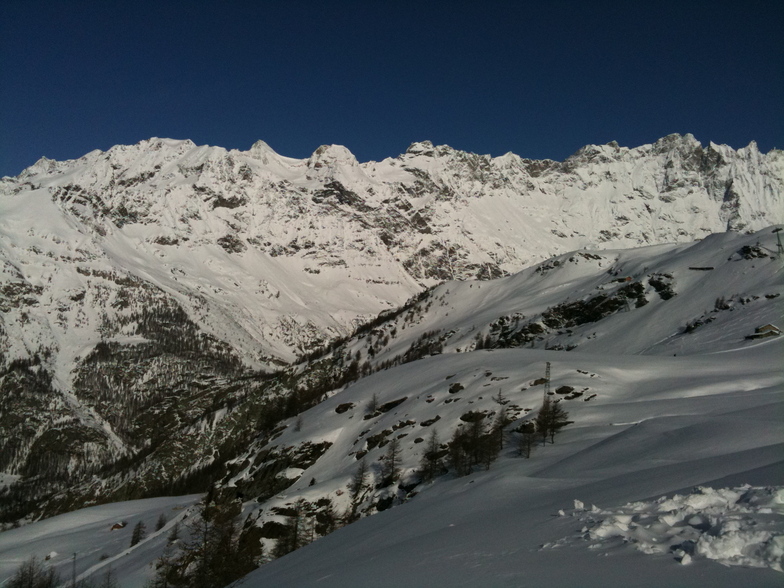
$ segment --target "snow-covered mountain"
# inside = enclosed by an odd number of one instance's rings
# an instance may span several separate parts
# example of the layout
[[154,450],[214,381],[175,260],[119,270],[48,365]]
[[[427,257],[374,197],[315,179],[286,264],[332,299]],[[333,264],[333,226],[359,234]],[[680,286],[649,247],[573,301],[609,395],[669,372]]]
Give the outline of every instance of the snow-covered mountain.
[[[61,498],[57,511],[83,503],[84,488],[72,482],[103,472],[89,494],[97,499],[150,495],[218,467],[255,435],[254,424],[263,429],[315,402],[318,396],[382,365],[401,361],[407,349],[396,350],[375,339],[371,358],[332,365],[324,359],[301,373],[285,367],[295,359],[350,334],[357,325],[398,308],[442,280],[499,277],[566,251],[577,251],[566,261],[554,258],[539,270],[542,275],[563,275],[556,264],[612,264],[618,280],[632,276],[606,249],[690,240],[726,230],[752,231],[782,220],[783,152],[760,153],[754,144],[739,150],[711,144],[704,148],[691,136],[673,135],[634,150],[610,145],[585,147],[564,162],[526,160],[512,154],[492,158],[417,142],[397,158],[360,164],[344,147],[322,146],[305,161],[282,157],[260,141],[247,152],[195,146],[192,142],[155,139],[63,162],[42,159],[17,177],[0,181],[0,470],[25,479],[59,479],[59,487],[78,488],[75,497]],[[579,313],[593,311],[571,304],[557,317],[544,308],[512,309],[482,327],[494,346],[537,345],[590,350],[592,334],[567,333]],[[633,282],[620,286],[598,313],[640,303],[641,290],[673,288],[672,279],[638,266]],[[134,482],[102,484],[131,462],[139,474]],[[40,503],[37,492],[19,491],[18,513]],[[424,338],[410,354],[416,355],[433,343]],[[475,341],[447,342],[464,351]],[[285,368],[288,380],[267,375]]]
[[[552,363],[551,392],[566,407],[577,428],[607,427],[586,436],[573,432],[575,444],[593,443],[616,432],[613,426],[635,424],[656,416],[664,406],[701,393],[717,396],[735,390],[780,389],[784,379],[780,365],[771,359],[782,350],[775,338],[752,338],[757,328],[781,321],[783,285],[781,256],[775,254],[776,234],[768,230],[749,236],[725,233],[691,244],[566,254],[508,277],[487,282],[449,282],[436,287],[401,312],[374,325],[310,365],[360,362],[360,372],[372,374],[286,422],[273,440],[261,439],[236,459],[225,482],[245,495],[265,500],[261,520],[277,520],[275,507],[285,508],[301,497],[313,502],[328,495],[343,511],[350,503],[346,486],[361,459],[371,463],[369,489],[361,506],[371,513],[407,499],[423,490],[418,470],[427,435],[437,428],[444,443],[458,427],[481,421],[486,429],[502,413],[514,423],[506,427],[511,431],[539,408],[543,399],[545,363]],[[401,443],[401,484],[395,487],[379,486],[384,457],[393,438]],[[565,478],[604,467],[613,472],[645,467],[646,450],[635,467],[629,461],[586,465],[573,457],[559,466]],[[614,410],[634,410],[620,421]],[[699,414],[706,406],[678,409]]]
[[90,153],[77,160],[61,162],[42,159],[17,177],[0,180],[0,254],[3,260],[4,362],[45,353],[57,386],[66,390],[72,386],[72,368],[98,342],[143,337],[135,317],[141,306],[177,306],[207,334],[228,344],[247,366],[268,367],[351,331],[353,326],[403,302],[426,287],[446,279],[499,277],[560,253],[580,249],[624,248],[650,244],[691,241],[715,232],[753,230],[784,221],[784,156],[780,150],[761,155],[754,143],[737,151],[722,145],[701,146],[691,135],[672,135],[633,150],[613,144],[585,147],[564,162],[526,160],[510,153],[496,159],[421,142],[395,158],[360,164],[343,146],[321,146],[305,161],[282,157],[261,141],[245,153],[161,138]]
[[[244,533],[274,553],[296,515],[314,542],[253,572],[244,583],[250,586],[518,586],[522,584],[576,586],[657,585],[778,586],[784,553],[782,394],[784,338],[775,334],[781,320],[784,283],[776,226],[752,234],[722,233],[695,242],[628,249],[580,250],[557,256],[510,276],[490,281],[449,281],[427,291],[279,376],[275,385],[289,390],[302,407],[281,420],[264,424],[255,410],[274,387],[213,412],[189,430],[189,445],[162,444],[147,460],[129,464],[122,474],[93,482],[107,494],[151,478],[170,453],[187,452],[191,465],[205,454],[198,451],[239,423],[251,421],[257,434],[216,472],[219,492],[243,502]],[[109,528],[114,517],[151,522],[186,500],[157,499],[150,502],[103,506],[3,533],[0,542],[0,574],[8,575],[26,555],[56,552],[52,563],[67,571],[69,553],[79,550],[77,572],[97,577],[111,564],[126,579],[125,587],[140,586],[155,573],[149,562],[163,553],[167,532],[157,533],[131,549]],[[550,442],[521,457],[522,425],[536,417],[548,389],[572,421]],[[484,437],[502,418],[502,447],[496,458],[483,456],[459,476],[448,443],[458,430]],[[421,467],[435,430],[447,471],[437,468],[427,480]],[[336,513],[361,520],[329,534],[329,517]],[[392,484],[384,480],[392,445],[397,444],[397,476]],[[360,488],[354,485],[363,459],[368,471]],[[347,372],[356,381],[334,385]]]

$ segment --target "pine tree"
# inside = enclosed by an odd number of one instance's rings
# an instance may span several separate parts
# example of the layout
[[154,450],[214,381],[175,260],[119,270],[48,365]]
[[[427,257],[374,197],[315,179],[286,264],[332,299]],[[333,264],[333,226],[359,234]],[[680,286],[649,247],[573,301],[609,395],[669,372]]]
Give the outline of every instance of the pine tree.
[[502,420],[491,424],[488,430],[481,435],[479,439],[479,458],[478,463],[484,466],[487,471],[496,460],[502,448],[503,438],[503,431]]
[[212,526],[209,519],[209,510],[206,504],[202,504],[198,515],[190,520],[188,526],[190,541],[182,546],[183,554],[183,569],[192,571],[187,579],[189,587],[198,588],[207,588],[211,586],[209,568],[212,545],[211,541],[212,537]]
[[543,445],[545,444],[549,431],[550,415],[552,404],[549,397],[544,397],[543,403],[535,420],[536,430],[539,436],[541,436]]
[[169,544],[174,543],[179,540],[180,526],[180,522],[175,522],[169,533],[167,538]]
[[491,428],[490,434],[497,445],[498,453],[503,449],[504,437],[504,428],[510,423],[510,419],[508,417],[506,409],[502,407],[494,421]]
[[178,568],[177,563],[178,561],[173,552],[173,547],[171,543],[168,543],[160,557],[155,562],[155,577],[145,584],[145,588],[169,588],[174,585],[172,582],[176,582],[178,578]]
[[568,422],[567,418],[568,414],[556,403],[551,402],[546,396],[535,420],[537,433],[541,436],[543,445],[545,444],[549,435],[551,443],[554,443],[554,437]]
[[[228,585],[251,571],[257,566],[247,550],[240,549],[237,518],[241,511],[241,504],[237,501],[221,501],[213,493],[209,493],[196,516],[192,517],[189,527],[190,541],[181,546],[181,552],[175,557],[163,552],[166,556],[159,560],[155,587],[162,588],[173,586],[186,586],[190,588],[220,588]],[[169,549],[173,549],[170,543]]]
[[161,530],[166,524],[168,522],[165,513],[161,513],[157,520],[155,530],[156,532]]
[[132,532],[130,546],[134,546],[144,539],[146,535],[146,526],[143,521],[139,520],[134,527]]
[[550,411],[549,420],[549,427],[548,427],[551,443],[554,443],[554,437],[561,429],[569,423],[568,418],[568,413],[561,407],[560,403],[553,403]]
[[365,413],[368,415],[374,414],[378,409],[378,398],[376,393],[373,394],[366,407]]
[[468,438],[461,427],[459,425],[455,430],[448,446],[449,465],[454,469],[456,476],[464,476],[471,473],[471,459],[470,455],[466,449]]
[[97,588],[119,588],[117,580],[113,570],[110,565],[106,571],[102,576]]
[[[500,388],[499,391],[497,395],[493,397],[492,396],[492,400],[498,404],[503,407],[507,405],[509,401],[503,393],[503,392]],[[505,415],[505,411],[504,409],[504,413]]]
[[308,504],[304,499],[300,498],[294,505],[293,512],[288,518],[283,536],[277,541],[274,553],[274,557],[281,557],[309,543],[313,538],[312,520],[308,515]]
[[319,511],[315,513],[316,521],[315,532],[319,535],[324,536],[336,530],[339,525],[339,517],[335,508],[334,502],[330,498],[326,498],[326,502]]
[[467,441],[466,449],[469,456],[471,465],[475,465],[484,461],[485,444],[483,439],[485,432],[483,423],[483,419],[476,418],[468,424]]

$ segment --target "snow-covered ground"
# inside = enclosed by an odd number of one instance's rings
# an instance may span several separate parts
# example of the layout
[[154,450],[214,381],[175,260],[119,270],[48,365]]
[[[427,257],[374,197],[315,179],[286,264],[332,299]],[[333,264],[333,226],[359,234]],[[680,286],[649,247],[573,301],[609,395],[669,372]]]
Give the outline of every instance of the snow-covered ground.
[[[487,352],[431,358],[410,366],[406,373],[392,369],[382,381],[371,378],[356,385],[356,398],[373,388],[383,402],[389,389],[422,389],[426,382],[444,381],[446,375],[479,367],[509,377],[530,365],[552,361],[554,374],[567,366],[597,373],[599,396],[589,402],[577,401],[566,406],[573,421],[553,444],[539,449],[528,460],[516,457],[511,447],[488,472],[477,472],[466,478],[441,479],[404,505],[364,519],[256,571],[248,578],[248,586],[657,586],[672,585],[751,586],[780,585],[782,575],[770,568],[781,564],[780,544],[783,527],[779,492],[772,495],[767,528],[778,535],[778,556],[744,556],[768,568],[726,567],[711,560],[706,551],[695,550],[690,565],[683,565],[675,552],[644,554],[631,542],[600,542],[597,550],[590,541],[562,540],[583,534],[584,520],[558,514],[574,508],[575,500],[607,510],[627,502],[653,500],[664,495],[689,494],[696,485],[718,489],[746,484],[761,486],[784,485],[784,430],[782,426],[782,340],[773,340],[755,348],[702,356],[676,357],[614,357],[521,350]],[[712,545],[729,563],[731,546]],[[509,386],[507,395],[514,403],[522,395]],[[727,514],[744,521],[744,513],[727,507]],[[307,471],[302,480],[318,477],[318,472]]]
[[[576,500],[571,514],[585,524],[581,529],[579,539],[590,541],[589,549],[608,550],[622,543],[632,543],[640,552],[648,554],[673,554],[684,565],[690,564],[694,557],[705,557],[723,564],[753,567],[769,567],[781,573],[784,553],[784,487],[778,486],[755,487],[745,484],[741,487],[717,489],[697,486],[692,492],[669,497],[663,496],[657,500],[637,502],[610,509],[600,509],[594,505],[588,510],[582,501]],[[567,538],[544,546],[548,548],[560,547],[572,538]],[[564,511],[559,511],[559,516],[568,516]]]
[[[72,579],[74,568],[78,579],[91,576],[100,578],[110,567],[123,588],[143,585],[154,574],[150,564],[166,546],[166,539],[175,524],[182,523],[189,513],[188,507],[199,501],[200,495],[177,497],[164,497],[115,503],[87,508],[0,533],[0,587],[5,584],[22,562],[33,556],[54,567],[64,581]],[[132,530],[140,521],[146,526],[146,538],[135,546],[130,546]],[[156,523],[162,514],[168,522],[161,530],[155,531]],[[125,522],[124,528],[111,528]]]
[[[493,398],[502,392],[515,419],[534,415],[542,400],[543,386],[536,383],[550,362],[552,389],[567,385],[583,395],[556,394],[572,422],[549,445],[536,448],[529,460],[518,456],[510,433],[508,444],[492,467],[458,479],[450,474],[416,487],[416,496],[397,493],[400,504],[341,529],[250,574],[244,586],[306,587],[481,586],[780,586],[784,529],[782,502],[784,483],[784,336],[746,340],[757,326],[781,322],[782,265],[770,229],[757,235],[715,235],[696,244],[610,252],[572,262],[569,255],[512,277],[491,282],[443,284],[431,294],[432,305],[396,318],[397,335],[378,347],[375,362],[396,355],[427,331],[453,332],[442,353],[367,376],[300,415],[270,444],[285,447],[330,441],[329,449],[308,468],[286,470],[292,485],[263,503],[247,502],[245,512],[259,511],[259,523],[279,519],[272,510],[303,498],[310,501],[329,496],[341,512],[349,503],[347,488],[362,450],[374,476],[386,449],[367,440],[388,430],[400,440],[403,479],[410,480],[432,429],[446,442],[468,411],[491,413],[500,410]],[[64,571],[76,551],[78,572],[100,574],[111,561],[123,587],[140,586],[165,543],[163,532],[127,551],[131,528],[141,516],[151,530],[161,512],[196,501],[196,497],[181,499],[166,498],[95,507],[0,533],[0,583],[27,555],[57,552],[54,560]],[[566,331],[547,333],[553,343],[577,342],[571,352],[524,348],[472,350],[469,343],[499,317],[519,312],[532,319],[570,295],[573,301],[624,286],[627,277],[643,284],[648,303]],[[252,479],[261,447],[250,447],[230,485]],[[664,300],[650,283],[651,274],[670,276],[676,296]],[[375,394],[378,405],[402,401],[385,412],[369,416],[366,405]],[[348,342],[348,348],[367,357],[370,335]],[[759,242],[765,257],[742,257],[738,252]],[[107,529],[122,517],[129,522],[122,537]],[[683,326],[695,319],[711,319],[687,334]]]
[[[773,339],[753,348],[701,356],[667,357],[604,357],[589,354],[515,350],[442,355],[374,375],[338,395],[343,402],[363,400],[374,390],[382,403],[406,390],[426,392],[451,374],[457,379],[480,370],[506,377],[504,393],[518,405],[529,395],[541,396],[541,389],[520,391],[514,374],[524,379],[551,360],[554,377],[569,370],[592,380],[598,395],[590,401],[574,401],[566,407],[575,422],[562,431],[555,444],[537,448],[530,459],[519,458],[509,446],[491,469],[463,478],[441,477],[406,503],[350,525],[252,573],[245,586],[632,586],[780,586],[781,544],[784,527],[780,488],[784,486],[784,441],[781,361],[784,341]],[[0,582],[24,557],[58,552],[54,561],[68,574],[71,554],[76,551],[79,574],[89,568],[99,575],[111,563],[123,586],[140,586],[150,573],[149,562],[163,549],[165,535],[150,538],[128,551],[131,526],[141,517],[151,530],[160,512],[167,512],[172,525],[180,507],[193,503],[196,497],[180,499],[164,498],[94,507],[0,533]],[[284,502],[321,493],[357,463],[341,451],[310,469],[280,500]],[[337,396],[305,414],[300,439],[313,438],[314,428],[326,433]],[[353,440],[353,426],[368,422],[358,417],[331,433],[336,445]],[[479,402],[468,388],[454,405],[465,404],[456,414]],[[687,553],[668,548],[695,540],[696,547]],[[433,402],[446,422],[452,418],[439,398]],[[129,522],[124,531],[110,531],[111,524],[123,519]],[[403,464],[405,469],[415,467],[416,452],[411,451]],[[403,402],[396,418],[415,416]],[[779,488],[744,493],[742,485]],[[313,476],[319,480],[313,487],[306,484]],[[410,434],[402,443],[414,445]],[[489,385],[484,396],[497,392]]]

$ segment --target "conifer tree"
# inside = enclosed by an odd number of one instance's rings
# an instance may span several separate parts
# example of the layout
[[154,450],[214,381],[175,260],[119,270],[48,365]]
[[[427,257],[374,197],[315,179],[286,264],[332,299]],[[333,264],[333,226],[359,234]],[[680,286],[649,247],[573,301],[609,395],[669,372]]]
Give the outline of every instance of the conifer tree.
[[496,461],[502,448],[503,436],[503,426],[497,421],[488,426],[488,431],[483,432],[479,439],[479,456],[478,463],[484,466],[487,471],[490,468],[491,464]]
[[554,437],[560,430],[562,428],[568,424],[568,413],[561,407],[561,403],[554,402],[550,413],[550,418],[549,431],[551,443],[554,443]]
[[378,409],[378,396],[374,392],[366,407],[365,413],[368,415],[374,414]]
[[171,529],[167,538],[168,543],[174,543],[179,540],[180,526],[180,522],[175,522]]
[[316,520],[317,524],[315,528],[315,532],[322,536],[326,535],[336,530],[339,525],[339,518],[334,503],[331,498],[326,498],[326,502],[316,514]]
[[146,535],[146,526],[143,521],[139,520],[134,527],[132,532],[130,546],[134,546],[144,539]]
[[178,561],[173,552],[173,547],[171,543],[168,543],[160,557],[155,562],[155,576],[145,584],[145,588],[169,588],[173,586],[172,581],[176,582],[178,578],[178,570],[177,563]]
[[256,565],[249,551],[240,549],[239,542],[240,536],[236,520],[242,508],[238,501],[222,500],[211,491],[195,516],[191,517],[189,525],[189,542],[180,544],[179,553],[174,554],[175,544],[170,542],[156,563],[156,577],[148,584],[148,588],[167,588],[176,586],[187,588],[221,588],[229,585],[254,569]]
[[467,444],[468,437],[464,432],[462,427],[458,426],[455,430],[448,446],[448,453],[450,466],[454,469],[457,476],[464,476],[471,473],[471,457],[467,450]]
[[101,578],[97,588],[119,588],[116,576],[111,566],[110,565]]
[[308,514],[308,504],[304,499],[300,498],[295,504],[293,508],[293,512],[288,518],[283,535],[277,542],[274,553],[274,557],[281,557],[311,542],[313,537],[312,521]]
[[561,408],[558,403],[554,403],[550,401],[549,397],[545,397],[543,404],[535,420],[537,433],[541,436],[544,445],[549,435],[551,443],[554,443],[554,437],[568,422],[568,413]]

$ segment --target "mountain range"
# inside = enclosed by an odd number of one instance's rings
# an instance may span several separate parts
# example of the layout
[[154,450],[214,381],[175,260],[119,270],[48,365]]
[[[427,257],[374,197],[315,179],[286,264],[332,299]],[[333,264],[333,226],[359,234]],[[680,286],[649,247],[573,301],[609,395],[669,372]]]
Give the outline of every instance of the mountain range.
[[[697,379],[734,390],[733,369],[742,372],[745,390],[781,387],[780,370],[738,366],[755,352],[754,329],[780,321],[781,255],[773,225],[784,223],[784,154],[698,143],[691,135],[672,135],[633,150],[613,144],[585,147],[563,162],[526,160],[510,153],[495,159],[421,141],[396,158],[360,164],[343,146],[322,146],[305,161],[282,157],[261,141],[245,153],[166,139],[153,139],[64,162],[42,159],[15,178],[0,179],[0,361],[0,469],[8,486],[1,497],[4,521],[49,516],[91,504],[205,490],[212,485],[264,508],[246,508],[246,524],[261,530],[257,540],[273,551],[280,522],[296,498],[348,508],[346,484],[363,458],[376,480],[353,506],[359,518],[407,501],[424,491],[417,465],[427,431],[440,429],[444,444],[457,426],[494,420],[503,411],[509,437],[540,408],[545,362],[553,364],[553,392],[579,423],[598,418],[620,401],[642,423],[645,404],[625,395],[634,386],[651,391],[652,407],[668,398],[656,374],[673,370],[670,384],[698,397]],[[384,452],[392,438],[401,440],[400,486],[379,486]],[[568,476],[573,459],[565,455],[553,476]],[[780,348],[776,337],[762,340],[766,358]],[[767,445],[780,442],[772,429],[764,435]],[[588,433],[606,439],[608,428]]]

